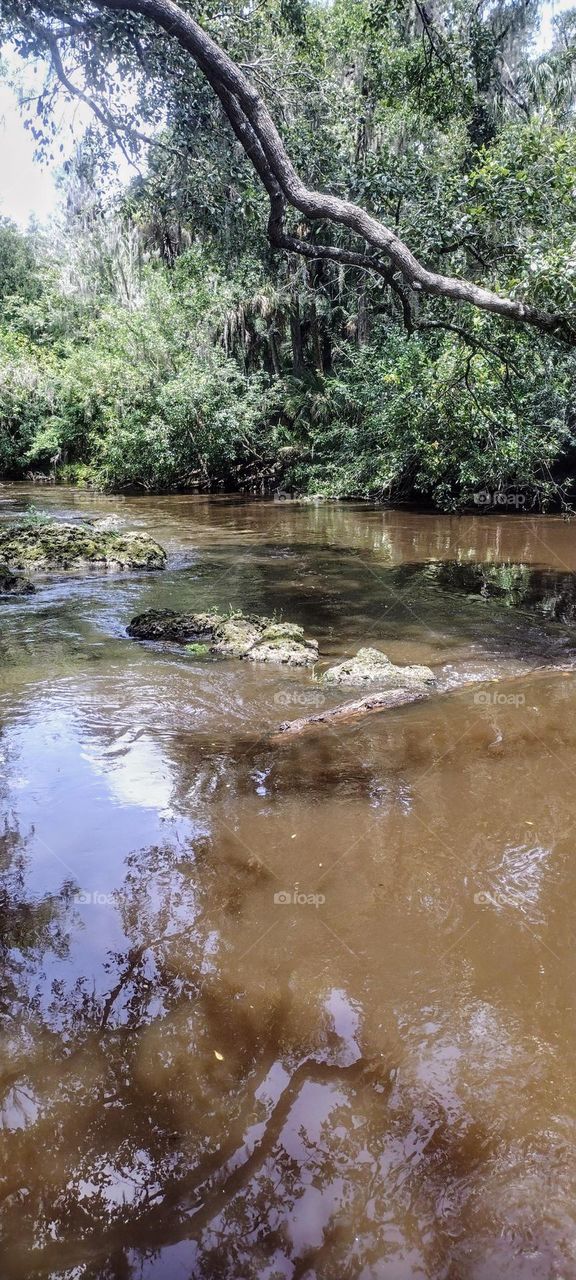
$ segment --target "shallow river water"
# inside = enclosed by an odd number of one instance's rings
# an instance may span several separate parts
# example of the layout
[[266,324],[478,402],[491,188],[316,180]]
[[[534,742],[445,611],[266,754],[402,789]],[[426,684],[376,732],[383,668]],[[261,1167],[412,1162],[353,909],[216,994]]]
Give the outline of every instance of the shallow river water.
[[[425,515],[360,506],[195,497],[111,498],[65,490],[0,487],[0,519],[11,519],[31,505],[68,518],[109,516],[153,534],[170,552],[166,573],[46,578],[35,597],[0,604],[0,1085],[0,1280],[193,1280],[568,1280],[576,1275],[576,1024],[575,1020],[576,528],[559,518]],[[323,695],[310,673],[215,660],[129,641],[124,627],[144,607],[200,609],[216,603],[301,622],[318,641],[323,664],[371,643],[398,661],[432,664],[445,691],[427,701],[276,746],[268,738],[279,722],[342,701],[342,691]]]

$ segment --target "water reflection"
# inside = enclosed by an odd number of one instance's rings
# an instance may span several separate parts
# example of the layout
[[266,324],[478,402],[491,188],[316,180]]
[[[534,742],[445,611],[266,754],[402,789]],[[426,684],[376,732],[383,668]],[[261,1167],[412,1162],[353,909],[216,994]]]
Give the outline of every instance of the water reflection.
[[[475,1280],[576,1274],[573,1151],[576,1099],[574,1017],[574,793],[576,680],[569,672],[526,670],[570,655],[571,633],[485,598],[486,564],[510,559],[512,541],[523,565],[537,563],[543,537],[566,559],[565,525],[554,521],[471,522],[390,513],[176,498],[113,502],[123,518],[142,521],[181,558],[163,581],[86,579],[42,588],[36,613],[26,604],[3,613],[2,798],[6,818],[0,865],[2,1180],[0,1186],[1,1274],[9,1280],[203,1277]],[[512,701],[477,700],[479,686],[343,729],[271,749],[268,733],[286,713],[274,699],[279,689],[304,690],[307,677],[190,661],[180,653],[130,644],[122,635],[125,619],[144,605],[174,602],[197,608],[211,595],[270,611],[278,599],[320,639],[324,655],[364,643],[368,624],[394,657],[502,675]],[[468,559],[471,543],[483,577],[459,580],[439,572],[434,559]],[[112,499],[50,492],[45,501],[111,511]]]

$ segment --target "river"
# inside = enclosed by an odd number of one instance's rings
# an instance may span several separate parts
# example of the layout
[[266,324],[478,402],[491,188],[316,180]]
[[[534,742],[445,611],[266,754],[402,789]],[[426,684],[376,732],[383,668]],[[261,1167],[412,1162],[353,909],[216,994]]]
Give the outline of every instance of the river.
[[[65,489],[5,485],[0,490],[0,520],[11,520],[31,506],[65,518],[109,517],[126,529],[146,529],[169,550],[163,573],[46,577],[35,596],[0,603],[0,937],[2,952],[0,1007],[2,1280],[285,1280],[558,1280],[576,1276],[575,794],[576,750],[576,532],[561,517],[420,514],[361,505],[193,496],[111,497]],[[323,693],[308,672],[203,657],[127,639],[126,623],[146,607],[236,607],[301,623],[318,640],[323,664],[372,643],[396,661],[431,664],[447,691],[416,704],[277,746],[267,740],[279,722],[343,700],[342,692]]]

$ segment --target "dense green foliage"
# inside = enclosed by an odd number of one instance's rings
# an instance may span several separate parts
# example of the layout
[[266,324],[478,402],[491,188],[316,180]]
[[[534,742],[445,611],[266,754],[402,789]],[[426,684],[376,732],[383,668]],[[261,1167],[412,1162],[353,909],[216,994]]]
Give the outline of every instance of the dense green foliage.
[[[399,299],[379,277],[331,263],[295,260],[271,251],[265,240],[265,198],[197,71],[167,64],[172,56],[157,39],[147,52],[144,81],[125,53],[138,119],[153,122],[155,96],[162,95],[165,123],[137,178],[119,195],[106,195],[111,129],[88,134],[65,176],[66,213],[58,235],[22,234],[0,222],[0,472],[10,476],[39,470],[111,488],[234,487],[427,500],[448,509],[509,490],[521,495],[519,505],[561,503],[570,498],[576,416],[574,354],[560,342],[441,301],[422,302],[415,333],[406,333]],[[541,58],[529,55],[537,6],[446,4],[433,7],[373,0],[337,0],[332,6],[271,2],[269,6],[206,11],[204,20],[235,56],[252,65],[306,181],[353,198],[397,230],[425,262],[551,309],[576,311],[576,128],[574,122],[574,21],[569,14],[558,23],[555,49]],[[137,158],[142,145],[127,132],[122,141]]]

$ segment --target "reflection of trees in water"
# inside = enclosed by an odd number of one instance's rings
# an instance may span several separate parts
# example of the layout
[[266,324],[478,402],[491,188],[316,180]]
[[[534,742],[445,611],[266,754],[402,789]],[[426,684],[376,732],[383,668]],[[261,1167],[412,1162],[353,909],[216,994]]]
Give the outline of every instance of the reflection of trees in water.
[[[363,626],[367,628],[365,642],[379,645],[409,639],[427,643],[431,633],[441,632],[446,643],[479,642],[495,653],[505,646],[520,657],[553,648],[558,639],[546,623],[572,623],[576,617],[576,574],[533,568],[528,561],[496,564],[489,560],[469,562],[442,558],[442,546],[435,560],[424,559],[431,549],[422,548],[424,558],[395,564],[393,556],[376,552],[369,543],[343,548],[287,538],[285,548],[268,540],[238,555],[236,547],[227,551],[220,545],[196,568],[194,577],[178,583],[178,608],[236,607],[264,614],[275,613],[299,623],[320,640],[321,653],[335,644],[357,647]],[[149,584],[141,607],[174,606],[174,582],[164,596],[157,583]],[[518,620],[509,616],[509,606],[533,613],[539,624],[538,633],[518,628]]]
[[[28,860],[25,841],[9,819],[5,819],[4,829],[0,835],[0,1016],[3,1032],[0,1044],[0,1062],[8,1067],[0,1081],[5,1086],[19,1077],[13,1063],[21,1055],[25,1055],[29,1038],[34,1035],[40,1014],[38,990],[42,982],[42,963],[46,952],[63,959],[67,954],[69,941],[67,922],[67,914],[74,885],[67,879],[58,892],[31,896],[27,881]],[[18,1097],[12,1097],[11,1103],[18,1108]]]
[[536,569],[529,565],[518,563],[501,564],[485,563],[466,564],[451,562],[430,564],[424,571],[424,576],[445,590],[496,601],[510,608],[517,608],[538,614],[545,620],[573,624],[576,620],[576,574],[566,571]]
[[[200,852],[154,848],[131,855],[117,903],[127,938],[126,948],[107,955],[108,993],[100,997],[86,979],[53,981],[49,1000],[38,1001],[18,966],[12,973],[13,1006],[26,1031],[28,1053],[17,1061],[18,1082],[29,1098],[28,1123],[4,1135],[5,1170],[0,1193],[5,1277],[55,1276],[81,1265],[84,1277],[138,1277],[140,1259],[178,1241],[189,1242],[190,1274],[209,1277],[259,1276],[284,1257],[303,1276],[308,1266],[332,1265],[344,1276],[386,1253],[378,1215],[365,1215],[367,1200],[383,1195],[378,1164],[393,1139],[387,1110],[398,1051],[348,1058],[323,1006],[334,973],[296,992],[281,961],[274,972],[273,951],[266,949],[264,967],[241,961],[232,944],[261,869],[225,851],[215,864]],[[61,898],[57,925],[31,916],[6,941],[41,951],[51,945],[64,956],[67,938]],[[5,1090],[9,1083],[9,1025],[4,1023]],[[20,882],[13,881],[22,920],[32,905],[21,898]],[[392,1129],[408,1122],[398,1099]],[[214,901],[225,903],[215,933]]]
[[[0,875],[0,942],[4,972],[1,1050],[5,1099],[17,1083],[25,1100],[16,1128],[3,1134],[5,1172],[0,1188],[5,1280],[32,1280],[33,1274],[103,1280],[138,1280],[142,1260],[182,1241],[190,1276],[235,1280],[277,1276],[351,1280],[386,1260],[392,1273],[466,1274],[470,1256],[454,1261],[454,1250],[471,1222],[473,1197],[507,1151],[506,1115],[498,1117],[497,1058],[489,1057],[461,1092],[444,1078],[455,1053],[474,1063],[482,1027],[488,1025],[489,1047],[501,1047],[535,1079],[533,1044],[523,1058],[521,1036],[497,1011],[503,979],[497,926],[481,935],[494,947],[494,975],[476,1001],[472,959],[466,955],[465,976],[459,938],[478,919],[470,905],[474,882],[463,900],[458,876],[498,864],[509,825],[493,806],[520,784],[528,797],[542,765],[543,744],[575,746],[576,720],[549,699],[534,734],[523,713],[472,709],[398,716],[368,728],[269,751],[261,740],[229,741],[212,749],[206,739],[174,734],[161,743],[175,781],[174,808],[201,814],[210,833],[193,845],[143,849],[129,856],[117,905],[126,944],[106,951],[106,916],[101,915],[106,992],[88,976],[44,980],[47,956],[66,958],[77,924],[68,886],[39,900],[26,890],[25,839],[8,829]],[[349,883],[327,882],[349,919],[350,941],[366,939],[380,963],[371,974],[336,941],[322,964],[302,928],[291,948],[279,926],[255,949],[276,882],[266,866],[266,837],[275,810],[301,797],[319,813],[309,844],[321,827],[321,799],[337,833],[340,804],[361,803],[370,820],[382,814],[381,856],[369,846],[350,864]],[[348,559],[351,599],[373,617],[403,591],[428,622],[458,608],[457,634],[486,635],[486,605],[461,606],[453,580],[425,585],[425,570],[389,572],[387,592],[368,570]],[[358,1057],[346,1053],[325,1005],[332,988],[360,992],[364,1005]],[[439,1085],[411,1070],[408,1040],[426,1046],[428,1019],[449,1018],[438,1048]],[[459,1000],[435,1007],[425,971],[428,943],[445,993],[459,992],[476,1023],[468,1038],[458,1022]],[[511,918],[501,926],[518,938],[515,964],[522,978],[551,959]],[[324,621],[341,619],[342,569],[333,555]],[[454,796],[446,786],[445,764],[457,760],[462,782],[462,829],[454,830]],[[551,791],[548,836],[569,828],[570,804]],[[416,771],[432,831],[409,825]],[[542,977],[530,1013],[530,1031],[537,1037],[551,991]],[[413,632],[417,622],[401,600],[381,626]],[[257,577],[256,591],[268,600],[276,570],[271,559]],[[314,512],[306,520],[337,535],[342,517]],[[522,1175],[538,1177],[541,1149],[535,1140],[533,1161],[522,1151]],[[233,592],[245,592],[252,569],[248,558],[231,580]],[[404,946],[406,988],[398,989],[391,963]],[[474,860],[470,857],[470,829],[488,832]],[[544,1097],[550,1061],[543,1055],[536,1083]],[[562,956],[569,946],[560,926],[549,943]],[[397,807],[405,814],[406,834],[386,819]],[[494,795],[494,750],[502,767],[501,793]],[[97,930],[87,906],[83,915],[85,931]],[[255,854],[242,841],[250,824]],[[112,743],[115,731],[103,726],[100,737]],[[313,595],[303,608],[319,614]],[[294,522],[282,514],[288,540]],[[561,1022],[550,1018],[550,1039]]]
[[[49,949],[61,956],[66,954],[67,936],[64,924],[64,911],[73,889],[72,881],[66,881],[59,893],[43,895],[31,901],[26,895],[27,858],[25,842],[18,831],[6,820],[0,838],[0,951],[2,959],[2,981],[6,980],[9,958],[18,955],[17,972],[22,972],[39,962],[44,952]],[[3,990],[0,998],[7,1003],[8,992]]]
[[[26,1276],[32,1273],[31,1250],[38,1244],[47,1272],[60,1265],[60,1247],[49,1244],[53,1237],[66,1239],[62,1259],[104,1257],[126,1240],[134,1246],[156,1238],[169,1243],[181,1214],[241,1142],[247,1119],[245,1094],[250,1077],[265,1075],[282,1041],[283,1008],[281,995],[257,1013],[238,1003],[241,991],[216,972],[217,954],[211,927],[204,917],[207,882],[201,889],[175,865],[174,852],[156,848],[129,858],[125,884],[117,901],[130,945],[108,958],[109,994],[99,998],[82,977],[73,985],[55,982],[43,1016],[34,996],[18,985],[23,970],[13,969],[11,994],[18,1016],[28,1027],[29,1057],[19,1064],[21,1086],[27,1090],[36,1119],[10,1136],[3,1194],[3,1233],[11,1274]],[[54,942],[62,954],[65,934],[46,933],[44,916],[33,925],[32,906],[15,897],[10,918],[21,921],[11,940],[37,949]],[[128,1208],[117,1203],[113,1190],[123,1184]]]
[[[413,954],[414,927],[448,954],[440,962],[442,984],[449,993],[462,983],[462,956],[448,945],[469,927],[456,880],[430,856],[424,828],[408,829],[404,845],[386,819],[399,804],[411,807],[410,770],[419,770],[443,857],[453,843],[465,860],[470,833],[493,808],[493,725],[469,705],[423,730],[419,713],[352,735],[351,746],[334,737],[277,755],[256,744],[230,744],[208,759],[203,742],[172,738],[164,744],[178,783],[177,806],[187,807],[193,782],[209,833],[194,843],[143,849],[130,855],[116,905],[127,942],[106,955],[107,991],[86,977],[56,980],[41,1002],[18,963],[25,938],[40,981],[43,951],[64,955],[76,923],[63,889],[46,929],[19,877],[6,880],[7,921],[13,906],[21,923],[6,934],[5,955],[15,962],[10,996],[26,1041],[11,1064],[10,1023],[4,1023],[5,1089],[11,1067],[29,1098],[28,1124],[4,1136],[5,1166],[0,1213],[7,1280],[80,1273],[95,1280],[138,1280],[141,1260],[180,1242],[191,1276],[228,1280],[287,1274],[352,1280],[384,1259],[401,1274],[407,1253],[424,1274],[444,1275],[457,1239],[466,1235],[470,1186],[485,1179],[506,1143],[505,1120],[495,1128],[453,1089],[445,1098],[410,1071],[405,1039],[418,1037],[430,1013],[422,950]],[[347,872],[355,891],[328,880],[351,920],[351,940],[367,937],[381,966],[371,975],[336,942],[321,964],[303,928],[293,943],[276,928],[257,950],[250,950],[272,917],[266,907],[278,883],[242,840],[258,813],[262,829],[254,851],[267,859],[267,838],[291,797],[304,792],[309,815],[327,793],[338,829],[337,801],[375,800],[369,815],[382,815],[382,848],[394,853],[379,864],[366,848]],[[345,1053],[325,1004],[334,987],[363,993],[364,1015],[356,1055]],[[473,779],[460,832],[453,831],[453,802],[443,770],[430,768],[452,748],[465,779]],[[409,993],[396,1009],[390,1001],[388,963],[404,943]],[[553,704],[538,733],[554,742],[574,721],[568,703],[564,726]],[[493,1009],[489,1043],[519,1047]],[[529,792],[532,768],[542,770],[541,743],[534,744],[539,758],[523,760],[523,784]],[[534,948],[533,936],[519,932],[519,968]],[[510,734],[520,739],[528,730],[513,708],[509,713]],[[449,1054],[461,1028],[451,1024],[439,1052]],[[551,796],[550,824],[567,820],[569,796],[564,813]],[[25,844],[12,832],[11,847],[25,870]],[[498,860],[498,820],[485,863]],[[466,999],[474,1006],[470,963],[465,977]],[[493,990],[477,1010],[477,1026],[484,1021]],[[451,911],[453,934],[438,934]],[[472,1044],[463,1033],[459,1053],[465,1058]]]
[[[352,986],[345,956],[340,967],[337,946],[324,973],[297,951],[300,975],[291,973],[295,958],[267,944],[257,962],[247,954],[253,894],[271,889],[267,871],[233,840],[149,849],[131,854],[117,902],[127,945],[107,955],[108,992],[99,996],[86,979],[55,983],[41,1010],[19,972],[14,976],[15,1005],[28,1028],[28,1056],[19,1062],[19,1080],[34,1104],[28,1125],[4,1136],[6,1171],[0,1211],[6,1279],[76,1274],[100,1280],[137,1280],[143,1256],[152,1262],[163,1248],[182,1242],[191,1276],[234,1279],[286,1274],[354,1277],[385,1259],[401,1268],[407,1251],[426,1275],[442,1274],[457,1236],[466,1232],[468,1183],[495,1159],[503,1128],[488,1129],[469,1106],[459,1110],[454,1092],[445,1103],[410,1073],[404,1042],[376,973],[357,1052],[345,1051],[325,1008],[328,990]],[[400,897],[410,903],[416,890],[432,895],[435,871],[406,856]],[[442,962],[447,989],[458,981],[460,959],[448,955]],[[437,1220],[437,1206],[460,1196],[457,1219]],[[505,1043],[506,1031],[493,1016],[489,1042]],[[56,942],[62,955],[66,933],[62,916]],[[53,940],[41,930],[32,936],[34,945]]]

